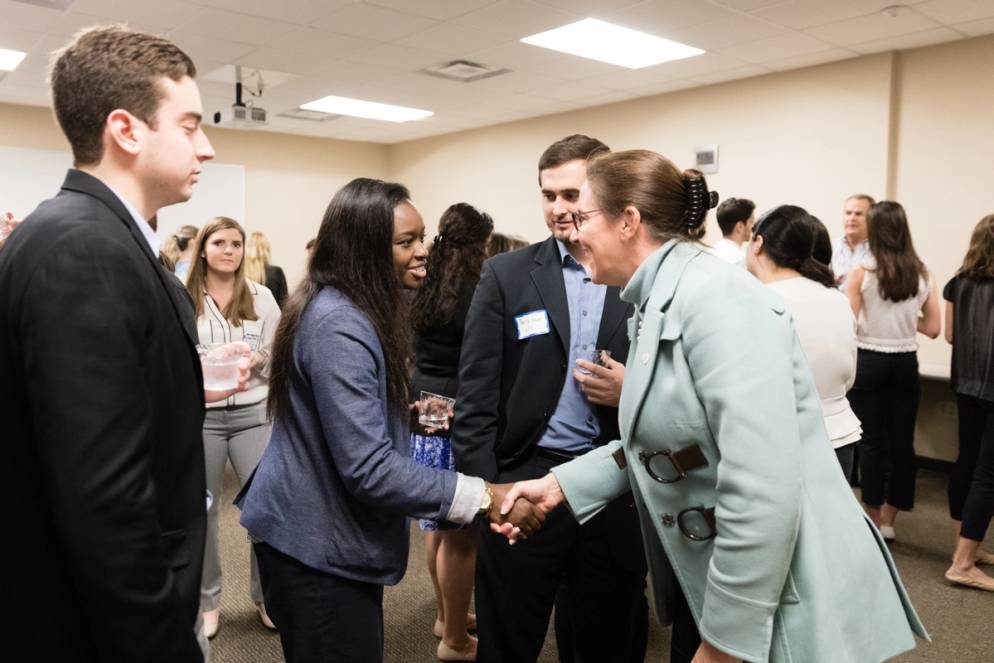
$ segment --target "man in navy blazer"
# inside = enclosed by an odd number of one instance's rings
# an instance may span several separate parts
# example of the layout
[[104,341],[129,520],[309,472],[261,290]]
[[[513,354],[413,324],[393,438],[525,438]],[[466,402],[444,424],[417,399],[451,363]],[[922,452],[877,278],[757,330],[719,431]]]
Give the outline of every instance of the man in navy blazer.
[[74,152],[74,165],[56,198],[43,202],[14,232],[0,252],[0,414],[4,456],[0,471],[9,537],[2,547],[3,594],[13,599],[3,621],[5,655],[12,660],[75,662],[105,661],[196,662],[204,659],[193,630],[197,614],[206,517],[204,461],[201,437],[204,401],[202,376],[184,302],[172,276],[158,264],[158,239],[149,223],[159,208],[188,199],[203,163],[214,154],[200,126],[201,104],[192,61],[171,42],[114,26],[83,32],[59,54],[51,73],[54,112]]
[[[503,483],[544,476],[552,467],[619,437],[617,407],[628,349],[626,321],[633,311],[619,299],[619,289],[592,284],[583,247],[569,242],[580,187],[585,180],[587,159],[609,150],[600,140],[575,134],[552,144],[539,159],[539,177],[546,223],[552,234],[547,240],[517,251],[498,255],[486,262],[467,317],[460,361],[460,385],[456,401],[452,445],[458,471]],[[478,662],[533,662],[540,652],[555,601],[557,638],[562,661],[640,661],[644,658],[647,627],[647,607],[644,594],[646,567],[637,516],[629,493],[582,527],[564,508],[551,512],[540,532],[511,548],[503,537],[483,528],[476,575],[476,605],[479,637]],[[609,350],[613,358],[598,367],[589,361],[599,349]]]

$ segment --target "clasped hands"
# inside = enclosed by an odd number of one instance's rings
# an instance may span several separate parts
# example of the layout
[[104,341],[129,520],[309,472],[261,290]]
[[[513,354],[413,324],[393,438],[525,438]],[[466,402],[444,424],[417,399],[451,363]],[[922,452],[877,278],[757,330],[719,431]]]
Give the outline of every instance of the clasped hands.
[[549,512],[565,500],[559,484],[554,475],[550,473],[543,478],[511,484],[490,484],[494,496],[489,515],[491,530],[506,537],[511,545],[533,534],[538,530]]

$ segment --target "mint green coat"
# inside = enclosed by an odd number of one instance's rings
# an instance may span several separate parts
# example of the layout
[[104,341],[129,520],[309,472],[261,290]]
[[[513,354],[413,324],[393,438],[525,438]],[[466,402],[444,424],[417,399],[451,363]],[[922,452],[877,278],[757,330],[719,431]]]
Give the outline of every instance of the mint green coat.
[[[745,271],[713,257],[698,243],[669,241],[640,266],[621,296],[638,310],[629,323],[631,345],[620,406],[621,439],[553,470],[576,517],[582,524],[618,495],[632,489],[640,518],[659,619],[668,625],[675,593],[683,591],[703,638],[727,653],[749,661],[808,663],[877,663],[916,646],[913,633],[927,638],[882,538],[864,514],[842,474],[826,432],[818,395],[788,313],[780,299]],[[674,483],[660,483],[650,476],[639,453],[680,449],[697,443],[707,462]],[[683,534],[676,518],[682,509],[713,506],[717,535],[706,541],[694,541]],[[698,535],[712,531],[691,512],[685,528]],[[668,466],[663,456],[655,456],[652,467],[657,474]]]

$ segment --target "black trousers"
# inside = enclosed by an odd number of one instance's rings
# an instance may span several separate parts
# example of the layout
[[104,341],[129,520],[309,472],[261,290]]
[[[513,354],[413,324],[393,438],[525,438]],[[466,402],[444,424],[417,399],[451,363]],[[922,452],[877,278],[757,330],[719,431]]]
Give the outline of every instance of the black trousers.
[[855,451],[857,443],[852,443],[836,449],[835,452],[843,473],[848,483],[852,481]]
[[[647,637],[647,604],[644,591],[646,569],[637,514],[629,497],[617,500],[582,527],[563,504],[549,514],[541,530],[532,537],[511,547],[504,538],[483,525],[476,572],[476,607],[479,643],[477,660],[481,663],[527,663],[537,659],[544,641],[553,605],[565,574],[568,589],[561,599],[561,610],[571,617],[571,642],[558,642],[561,651],[578,663],[626,663],[643,660]],[[557,463],[537,456],[499,475],[498,483],[543,477]]]
[[701,643],[701,638],[695,621],[684,596],[681,591],[674,609],[669,663],[690,663]]
[[854,412],[861,421],[863,433],[859,450],[859,460],[862,501],[869,506],[878,507],[885,503],[902,510],[910,510],[914,507],[916,470],[914,452],[914,430],[920,398],[920,380],[916,353],[883,353],[859,349],[856,378],[853,387],[847,395]]
[[983,541],[994,513],[994,403],[962,394],[957,394],[959,425],[959,454],[949,482],[949,504],[950,514],[953,519],[962,521],[961,536],[976,541]]
[[254,548],[258,560],[262,587],[268,613],[278,629],[286,663],[373,663],[383,660],[383,637],[382,585],[354,581],[315,570],[263,543],[255,543]]

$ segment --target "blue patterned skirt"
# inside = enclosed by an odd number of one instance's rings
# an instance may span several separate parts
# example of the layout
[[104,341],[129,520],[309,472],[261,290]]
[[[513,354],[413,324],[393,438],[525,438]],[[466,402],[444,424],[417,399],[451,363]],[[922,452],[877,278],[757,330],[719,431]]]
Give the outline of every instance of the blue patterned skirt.
[[[424,435],[413,432],[410,437],[411,456],[417,463],[432,468],[443,470],[454,470],[454,459],[450,442],[450,437],[446,435]],[[422,530],[429,531],[439,531],[459,529],[460,526],[444,521],[438,521],[427,519],[419,519],[419,525]]]

